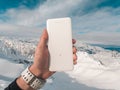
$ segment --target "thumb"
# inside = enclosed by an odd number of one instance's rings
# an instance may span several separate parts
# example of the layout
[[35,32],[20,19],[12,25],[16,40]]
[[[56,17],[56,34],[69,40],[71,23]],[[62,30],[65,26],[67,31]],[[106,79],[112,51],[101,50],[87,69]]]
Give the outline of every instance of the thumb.
[[40,39],[39,45],[43,47],[46,47],[48,40],[48,34],[46,29],[44,29]]

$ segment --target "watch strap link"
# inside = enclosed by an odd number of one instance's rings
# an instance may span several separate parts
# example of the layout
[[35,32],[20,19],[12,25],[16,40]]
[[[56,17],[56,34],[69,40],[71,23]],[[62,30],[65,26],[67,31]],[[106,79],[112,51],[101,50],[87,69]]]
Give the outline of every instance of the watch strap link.
[[45,83],[45,80],[37,78],[36,76],[29,71],[28,66],[22,73],[21,75],[24,81],[34,89],[36,90],[42,88]]

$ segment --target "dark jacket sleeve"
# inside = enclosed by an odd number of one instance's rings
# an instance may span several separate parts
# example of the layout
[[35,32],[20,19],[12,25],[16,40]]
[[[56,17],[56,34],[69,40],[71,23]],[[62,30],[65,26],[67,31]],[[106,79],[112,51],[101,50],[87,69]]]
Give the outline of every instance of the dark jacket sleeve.
[[18,79],[16,79],[10,84],[8,84],[10,85],[3,90],[21,90],[17,84],[16,81]]

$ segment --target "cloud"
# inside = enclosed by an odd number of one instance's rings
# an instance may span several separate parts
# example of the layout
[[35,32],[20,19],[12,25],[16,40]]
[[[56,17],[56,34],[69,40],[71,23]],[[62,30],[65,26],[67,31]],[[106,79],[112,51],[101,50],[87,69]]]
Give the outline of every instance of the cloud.
[[[89,32],[90,31],[94,31],[92,32],[96,31],[100,31],[99,32],[103,31],[107,32],[108,30],[110,32],[117,31],[115,30],[120,28],[120,22],[119,24],[120,21],[119,20],[120,16],[118,15],[114,15],[113,12],[114,14],[114,9],[112,10],[111,8],[111,12],[108,12],[108,9],[103,9],[96,12],[87,14],[83,16],[79,17],[75,17],[75,18],[74,22],[76,20],[80,22],[77,24],[75,24],[75,28],[78,29],[83,29],[81,30],[85,29],[84,30]],[[120,7],[119,10],[120,12]]]
[[[120,19],[119,21],[120,15],[119,16],[120,8],[117,4],[117,7],[113,7],[111,2],[113,2],[110,0],[109,5],[107,4],[109,0],[95,0],[93,4],[93,1],[91,0],[52,0],[48,0],[41,4],[37,7],[33,9],[29,9],[24,7],[13,9],[8,9],[5,13],[0,15],[1,19],[2,18],[0,22],[2,24],[7,23],[12,25],[13,28],[17,30],[21,30],[21,29],[17,29],[21,27],[21,26],[25,27],[23,30],[30,28],[29,29],[31,28],[35,30],[34,28],[41,28],[45,27],[46,19],[51,18],[63,17],[70,16],[72,19],[73,31],[73,35],[75,38],[79,38],[82,42],[83,41],[91,43],[113,44],[118,44],[120,45],[119,41],[120,35]],[[6,24],[2,26],[0,26],[1,27],[5,27]],[[11,26],[7,25],[7,27],[11,27]],[[9,29],[11,28],[6,28]]]
[[78,35],[77,34],[77,39],[81,41],[82,42],[93,44],[98,44],[111,45],[120,45],[120,39],[119,39],[120,37],[120,33],[116,33],[112,32],[114,33],[109,32],[111,33],[97,32],[93,32],[91,33],[87,33],[83,35],[84,34]]
[[[106,8],[99,10],[93,13],[90,13],[80,17],[74,17],[77,18],[73,20],[78,20],[78,22],[74,22],[76,21],[73,22],[77,24],[74,24],[74,29],[76,30],[75,34],[78,36],[75,38],[79,38],[79,40],[89,43],[93,43],[97,44],[97,43],[101,44],[105,44],[120,45],[120,39],[119,41],[120,35],[120,19],[119,21],[120,15],[115,14],[115,11],[119,11],[120,9],[120,8],[115,9],[111,8]],[[110,9],[110,13],[109,11]]]
[[42,28],[32,27],[23,26],[11,24],[0,24],[0,37],[8,37],[21,38],[30,38],[28,39],[34,38],[38,38],[38,40],[40,36],[42,31]]
[[21,7],[24,5],[20,4],[22,6],[18,6],[21,8],[16,8],[8,9],[2,16],[9,18],[7,22],[16,24],[20,25],[31,26],[39,26],[43,24],[45,24],[46,19],[51,18],[64,17],[69,16],[73,18],[73,20],[75,16],[82,17],[80,16],[87,13],[85,12],[93,11],[94,11],[94,10],[97,6],[98,5],[104,1],[106,0],[97,1],[99,0],[94,1],[94,3],[89,0],[75,0],[77,1],[71,0],[49,0],[45,1],[42,5],[41,3],[37,8],[33,9],[29,9],[24,7]]
[[75,0],[54,0],[54,3],[52,0],[48,0],[45,2],[37,8],[35,9],[20,8],[14,9],[10,9],[3,15],[8,17],[9,17],[9,18],[8,22],[13,23],[20,25],[32,26],[36,26],[40,25],[45,24],[46,19],[50,18],[61,17],[69,16],[69,13],[71,13],[71,11],[74,7],[75,6],[81,2],[83,0],[76,0],[76,2],[73,1]]

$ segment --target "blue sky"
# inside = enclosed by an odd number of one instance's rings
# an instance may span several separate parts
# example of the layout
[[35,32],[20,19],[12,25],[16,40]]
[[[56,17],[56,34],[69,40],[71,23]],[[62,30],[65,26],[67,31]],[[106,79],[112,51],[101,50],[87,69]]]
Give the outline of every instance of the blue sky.
[[[37,7],[39,5],[43,4],[43,3],[47,1],[45,0],[0,0],[0,11],[2,11],[2,12],[12,8],[18,8],[22,6],[27,7],[25,8],[33,9]],[[96,5],[95,6],[93,2],[91,3],[88,3],[90,2],[93,0],[86,0],[84,1],[88,2],[87,4],[90,4],[88,6],[84,8],[84,11],[92,11],[94,9],[98,8],[99,9],[105,7],[109,7],[116,8],[120,7],[120,1],[118,0],[100,0],[101,1],[102,2]],[[96,0],[94,2],[98,2],[99,0]]]
[[14,8],[18,8],[22,6],[23,7],[30,8],[28,9],[33,9],[37,7],[39,5],[46,1],[47,0],[0,0],[0,12],[4,12],[9,9]]
[[26,28],[34,28],[43,29],[45,26],[46,20],[49,18],[68,17],[71,17],[72,19],[73,33],[73,37],[74,37],[81,40],[82,41],[90,43],[111,44],[120,45],[120,39],[119,41],[120,35],[120,0],[0,0],[0,31],[8,30],[15,30],[17,31],[19,27],[24,26],[23,30],[26,30]]

